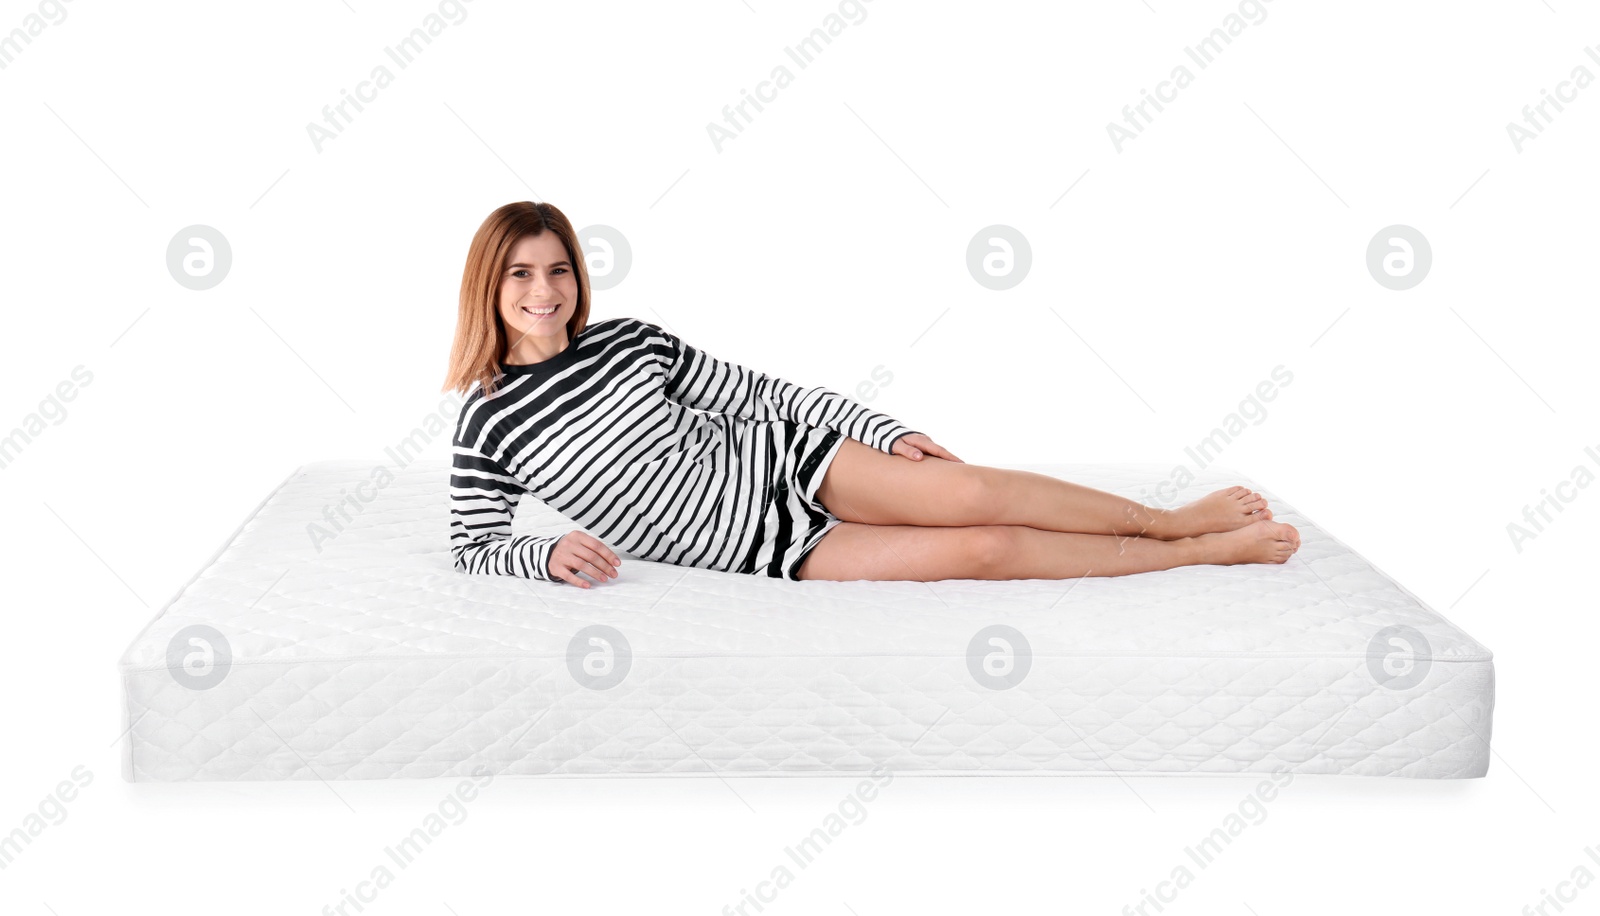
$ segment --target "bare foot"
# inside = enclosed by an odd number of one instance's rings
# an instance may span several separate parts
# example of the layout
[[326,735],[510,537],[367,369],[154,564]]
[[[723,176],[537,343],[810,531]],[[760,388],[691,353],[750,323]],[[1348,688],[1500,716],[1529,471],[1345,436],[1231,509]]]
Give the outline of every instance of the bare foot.
[[1233,531],[1207,533],[1194,539],[1200,545],[1204,564],[1231,565],[1247,563],[1267,563],[1282,564],[1300,548],[1300,534],[1291,524],[1260,520]]
[[1209,533],[1234,531],[1262,520],[1271,520],[1274,516],[1261,495],[1240,485],[1216,491],[1177,509],[1155,511],[1156,518],[1146,536],[1167,539],[1194,537]]

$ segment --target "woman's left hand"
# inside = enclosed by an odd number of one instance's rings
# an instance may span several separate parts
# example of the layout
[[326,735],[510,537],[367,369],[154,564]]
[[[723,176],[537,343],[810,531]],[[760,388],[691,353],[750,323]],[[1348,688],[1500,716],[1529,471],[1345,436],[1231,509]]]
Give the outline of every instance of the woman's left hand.
[[897,439],[892,448],[894,454],[920,461],[926,454],[960,463],[965,463],[951,452],[934,442],[926,435],[919,433],[909,433]]

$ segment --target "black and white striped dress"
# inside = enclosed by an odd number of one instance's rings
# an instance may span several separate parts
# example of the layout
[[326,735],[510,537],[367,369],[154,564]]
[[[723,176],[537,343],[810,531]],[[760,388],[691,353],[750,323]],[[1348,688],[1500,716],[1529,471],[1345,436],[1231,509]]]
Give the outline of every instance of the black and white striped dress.
[[453,442],[450,547],[458,570],[555,581],[548,564],[557,536],[512,535],[512,515],[525,493],[542,500],[618,552],[678,565],[793,579],[807,554],[839,520],[816,499],[816,492],[845,435],[889,453],[896,438],[916,431],[825,388],[805,388],[708,355],[654,324],[627,317],[589,323],[558,356],[530,365],[501,365],[500,388],[490,398],[476,385],[463,404]]

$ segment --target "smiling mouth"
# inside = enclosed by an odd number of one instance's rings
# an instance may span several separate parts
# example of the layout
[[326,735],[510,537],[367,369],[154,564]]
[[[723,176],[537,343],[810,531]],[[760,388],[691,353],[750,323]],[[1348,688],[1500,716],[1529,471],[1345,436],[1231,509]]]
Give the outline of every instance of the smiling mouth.
[[558,309],[558,305],[549,305],[551,306],[537,308],[524,306],[520,309],[526,314],[536,317],[547,317],[554,314]]

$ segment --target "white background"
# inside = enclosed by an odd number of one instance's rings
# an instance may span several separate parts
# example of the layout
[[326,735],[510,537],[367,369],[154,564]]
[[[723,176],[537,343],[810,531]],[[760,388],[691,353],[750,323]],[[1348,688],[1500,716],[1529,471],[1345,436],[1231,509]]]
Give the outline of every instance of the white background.
[[[1571,0],[1454,4],[1275,2],[1203,71],[1183,53],[1239,7],[1225,2],[940,3],[876,0],[803,70],[783,52],[842,7],[823,2],[517,4],[477,0],[402,71],[384,53],[438,5],[321,0],[259,5],[76,1],[2,69],[5,325],[0,432],[22,424],[80,364],[93,379],[0,473],[6,574],[0,832],[16,827],[79,764],[94,780],[0,876],[0,910],[69,916],[112,910],[317,914],[355,885],[455,782],[125,785],[117,773],[118,653],[271,488],[302,462],[380,456],[438,404],[467,242],[487,213],[512,199],[555,202],[579,226],[615,226],[633,246],[631,273],[595,298],[594,319],[623,314],[658,322],[711,353],[801,383],[851,393],[881,365],[894,380],[862,399],[978,463],[1126,460],[1177,463],[1280,364],[1294,380],[1218,460],[1280,494],[1496,652],[1497,706],[1489,776],[1468,782],[1302,777],[1168,908],[1168,913],[1519,912],[1582,865],[1599,874],[1593,715],[1595,487],[1584,489],[1519,552],[1506,528],[1581,465],[1600,473],[1595,387],[1598,86],[1585,88],[1519,153],[1505,129],[1600,47],[1600,16]],[[1123,911],[1235,808],[1256,781],[1224,778],[901,779],[767,910],[772,913]],[[514,911],[723,912],[839,803],[854,779],[516,780],[499,779],[367,911],[468,916]],[[189,224],[216,226],[232,244],[232,271],[210,291],[185,290],[166,271],[167,242]],[[1380,287],[1364,266],[1369,239],[1396,222],[1421,230],[1434,250],[1430,274],[1404,293]],[[1033,269],[1016,288],[991,292],[967,274],[965,250],[978,229],[998,222],[1029,238]],[[1195,80],[1119,153],[1105,127],[1182,63]],[[305,128],[381,63],[395,79],[319,153]],[[705,128],[782,63],[795,79],[718,152]],[[23,25],[38,3],[6,1],[0,31]]]

